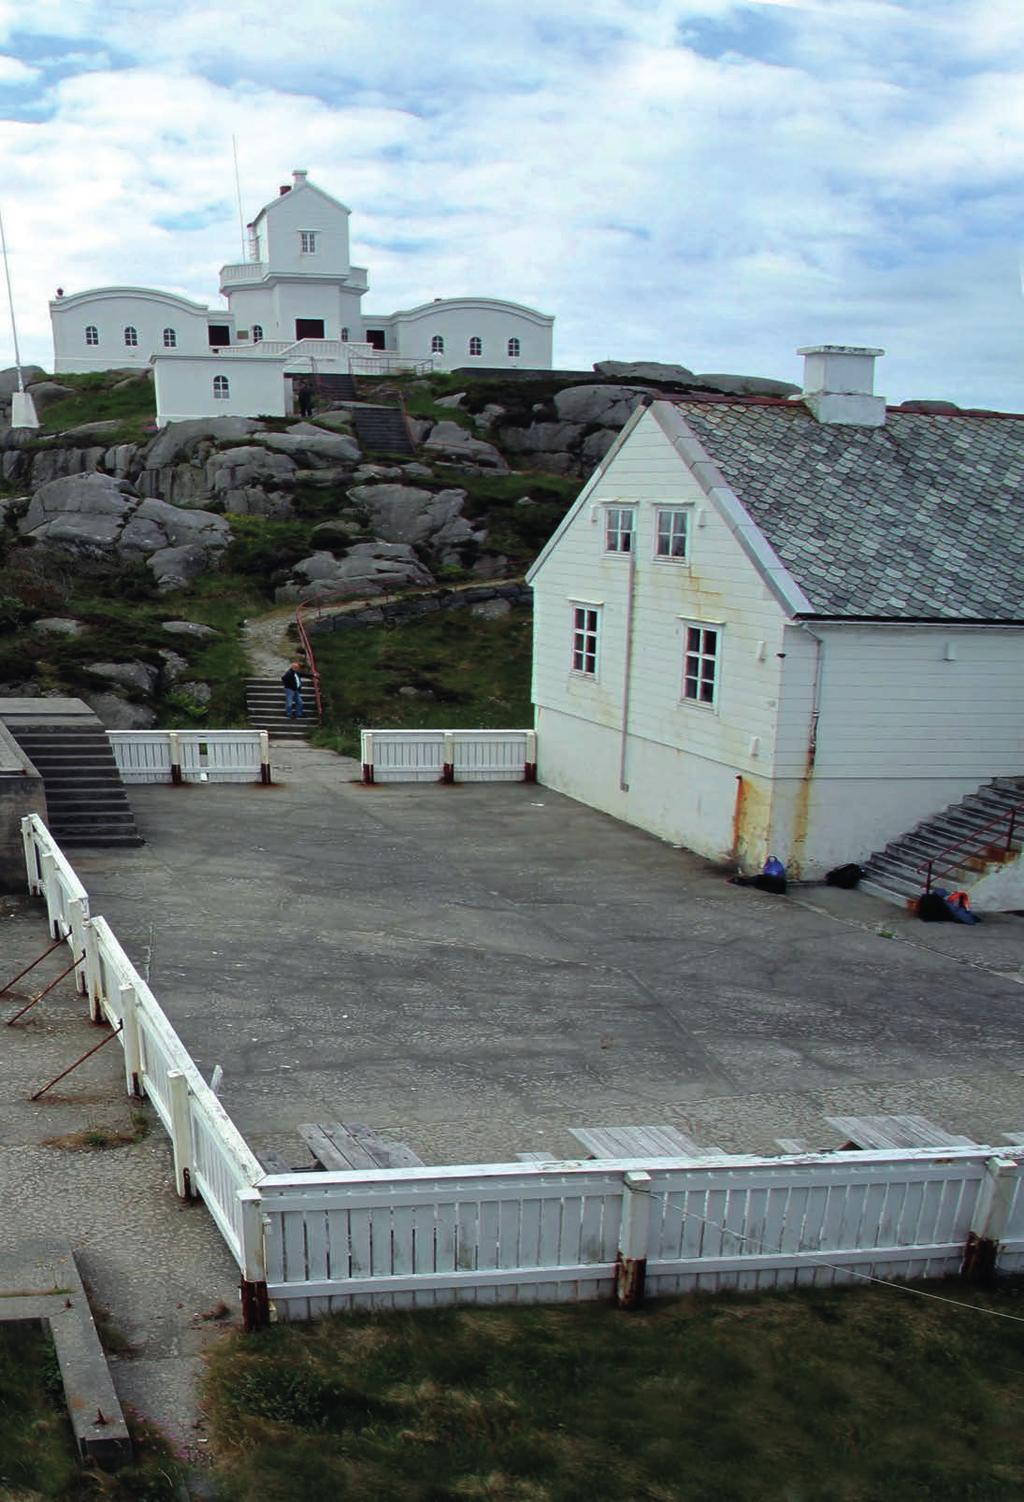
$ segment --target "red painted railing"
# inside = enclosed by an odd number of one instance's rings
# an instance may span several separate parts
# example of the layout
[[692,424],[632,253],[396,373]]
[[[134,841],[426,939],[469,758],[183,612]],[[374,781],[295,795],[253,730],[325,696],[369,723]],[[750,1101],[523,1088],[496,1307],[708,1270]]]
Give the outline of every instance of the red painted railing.
[[317,715],[318,719],[322,717],[322,705],[320,679],[310,639],[304,621],[304,607],[300,604],[296,609],[295,617],[298,636],[305,656],[309,672],[312,679]]
[[[1024,810],[1024,805],[1014,805],[1009,810],[964,836],[962,840],[942,849],[926,861],[920,863],[916,869],[925,873],[925,892],[930,891],[934,877],[945,875],[965,864],[965,860],[954,860],[942,867],[938,867],[938,862],[958,851],[965,853],[966,859],[976,856],[982,856],[987,852],[1000,852],[1006,856],[1010,854],[1018,817]],[[1001,830],[998,837],[980,838],[993,830]]]

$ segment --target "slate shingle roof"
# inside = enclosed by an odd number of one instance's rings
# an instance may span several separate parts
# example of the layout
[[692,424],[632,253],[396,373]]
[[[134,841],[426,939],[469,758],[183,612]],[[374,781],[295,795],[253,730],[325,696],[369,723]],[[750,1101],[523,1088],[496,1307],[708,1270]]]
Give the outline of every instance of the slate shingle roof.
[[1024,418],[977,415],[948,416],[888,412],[884,427],[873,429],[820,424],[803,405],[706,404],[682,400],[675,405],[821,616],[1024,620]]

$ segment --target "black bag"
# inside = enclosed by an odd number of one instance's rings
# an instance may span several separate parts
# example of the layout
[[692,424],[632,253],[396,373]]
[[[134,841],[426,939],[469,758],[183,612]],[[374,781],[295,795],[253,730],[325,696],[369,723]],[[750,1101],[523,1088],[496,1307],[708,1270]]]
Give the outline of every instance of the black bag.
[[855,889],[865,874],[864,868],[856,863],[850,863],[833,869],[826,874],[825,880],[828,885],[843,889]]

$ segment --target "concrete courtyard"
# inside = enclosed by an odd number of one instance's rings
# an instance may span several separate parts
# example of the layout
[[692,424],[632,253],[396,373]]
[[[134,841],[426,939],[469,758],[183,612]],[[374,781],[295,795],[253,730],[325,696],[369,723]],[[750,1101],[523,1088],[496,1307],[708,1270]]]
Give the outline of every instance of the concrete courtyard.
[[803,1137],[818,1148],[838,1143],[827,1114],[915,1111],[986,1142],[1024,1126],[1024,922],[1004,914],[974,928],[926,925],[866,896],[813,886],[784,899],[731,886],[703,861],[537,786],[358,785],[356,764],[300,745],[274,752],[279,786],[136,787],[130,793],[147,845],[139,851],[75,855],[95,912],[104,914],[152,987],[205,1075],[223,1066],[222,1100],[254,1147],[272,1146],[293,1164],[309,1161],[295,1128],[310,1120],[361,1120],[409,1142],[427,1162],[507,1161],[523,1150],[578,1154],[569,1126],[669,1122],[732,1151],[777,1151],[775,1137]]

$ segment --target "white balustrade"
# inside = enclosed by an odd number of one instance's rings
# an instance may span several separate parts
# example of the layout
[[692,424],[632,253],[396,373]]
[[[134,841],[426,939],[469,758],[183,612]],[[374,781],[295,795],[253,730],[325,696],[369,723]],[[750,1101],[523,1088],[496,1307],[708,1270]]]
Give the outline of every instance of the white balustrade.
[[531,730],[382,730],[374,729],[361,732],[361,756],[364,782],[419,781],[516,781],[533,780],[536,764],[536,734]]
[[123,782],[131,784],[181,782],[194,783],[230,782],[234,783],[269,782],[271,778],[268,734],[257,730],[232,729],[207,731],[193,730],[108,731],[108,739]]

